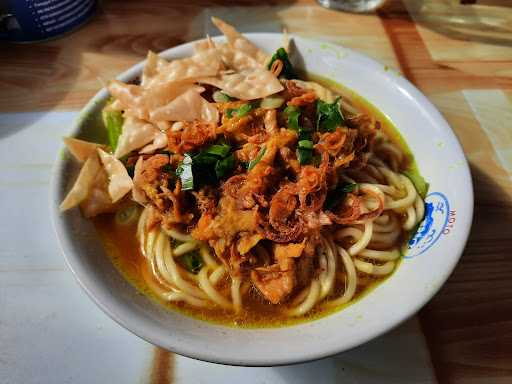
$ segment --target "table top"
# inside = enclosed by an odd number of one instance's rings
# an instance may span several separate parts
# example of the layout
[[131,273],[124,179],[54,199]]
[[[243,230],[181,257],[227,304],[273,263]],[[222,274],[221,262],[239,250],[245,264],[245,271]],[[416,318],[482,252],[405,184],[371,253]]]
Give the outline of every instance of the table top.
[[[512,58],[512,7],[506,0],[484,0],[472,5],[446,0],[393,0],[375,14],[361,15],[325,10],[312,1],[244,1],[190,0],[185,3],[160,0],[104,2],[102,9],[89,23],[74,33],[61,39],[33,45],[0,45],[0,113],[17,112],[76,111],[108,80],[142,59],[148,49],[159,51],[213,32],[207,21],[211,15],[219,16],[245,31],[280,31],[284,28],[295,34],[320,38],[358,50],[401,72],[421,90],[441,111],[459,138],[470,163],[475,191],[475,214],[472,231],[465,251],[458,266],[444,287],[420,313],[420,319],[438,380],[442,383],[507,383],[512,381],[512,232]],[[24,115],[28,122],[18,125],[1,125],[0,142],[19,132],[17,127],[32,126],[41,117],[36,113]],[[24,183],[23,177],[11,176],[10,183]],[[65,130],[48,133],[55,141]],[[55,124],[70,123],[66,118],[56,117]],[[0,303],[6,296],[0,291]],[[0,248],[0,254],[11,252]],[[8,231],[0,230],[0,237]],[[24,262],[18,260],[21,270]],[[46,204],[46,196],[40,205]],[[7,203],[1,206],[9,210]]]

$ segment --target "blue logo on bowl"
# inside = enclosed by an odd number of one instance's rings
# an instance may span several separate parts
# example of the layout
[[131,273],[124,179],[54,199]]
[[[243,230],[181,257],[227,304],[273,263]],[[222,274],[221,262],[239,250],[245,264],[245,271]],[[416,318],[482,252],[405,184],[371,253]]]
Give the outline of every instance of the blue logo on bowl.
[[425,252],[435,244],[443,233],[447,234],[447,227],[449,223],[450,215],[454,215],[454,212],[450,211],[450,207],[449,202],[445,195],[439,192],[432,192],[425,198],[425,216],[414,236],[409,240],[408,247],[405,258],[412,258],[420,255]]

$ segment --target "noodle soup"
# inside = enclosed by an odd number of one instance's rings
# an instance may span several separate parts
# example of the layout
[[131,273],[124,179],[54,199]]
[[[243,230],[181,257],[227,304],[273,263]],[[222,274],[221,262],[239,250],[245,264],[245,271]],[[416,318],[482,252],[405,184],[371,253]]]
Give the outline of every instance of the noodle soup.
[[[107,214],[98,217],[93,221],[114,265],[138,290],[169,309],[179,311],[202,320],[238,327],[267,327],[284,326],[306,321],[310,321],[337,311],[352,303],[370,292],[382,282],[386,280],[400,264],[400,258],[396,259],[396,263],[392,271],[384,275],[374,275],[357,271],[357,282],[353,296],[349,302],[331,305],[318,305],[304,315],[290,317],[282,307],[269,304],[255,289],[244,287],[243,294],[244,309],[238,313],[218,306],[207,308],[199,307],[182,302],[168,301],[165,296],[167,291],[160,284],[143,254],[136,234],[142,208],[138,208],[134,211],[128,208],[129,215]],[[329,88],[349,99],[354,107],[365,113],[374,115],[381,124],[382,130],[391,143],[403,153],[404,157],[402,168],[415,180],[422,180],[411,153],[399,132],[387,118],[375,107],[354,92],[330,80],[314,75],[308,75],[309,79]],[[332,290],[325,300],[331,299],[335,304],[336,298],[341,297],[346,290],[346,273],[340,269],[336,274]],[[229,298],[230,284],[229,277],[225,275],[219,278],[216,287],[219,292]],[[397,236],[394,242],[397,246],[406,243],[413,230],[405,230]],[[404,223],[408,218],[407,214],[396,214],[395,221]],[[417,187],[423,197],[426,192],[426,185],[419,183]],[[360,235],[357,229],[347,228],[345,232]],[[376,232],[374,236],[381,237],[384,232]],[[297,302],[301,298],[298,294],[293,300]],[[381,225],[381,229],[386,230],[386,225]],[[386,219],[379,219],[382,223]]]
[[166,306],[204,320],[242,327],[279,326],[314,319],[338,310],[360,298],[392,274],[399,265],[404,245],[423,217],[426,184],[419,175],[412,156],[401,136],[384,115],[354,92],[317,75],[304,82],[294,69],[283,47],[269,57],[230,26],[215,18],[214,22],[226,35],[228,42],[222,45],[207,39],[197,44],[194,56],[169,62],[150,52],[140,81],[131,84],[113,80],[108,86],[111,98],[101,111],[108,141],[96,144],[72,138],[64,139],[69,150],[83,165],[77,180],[60,206],[63,211],[79,205],[83,215],[92,219],[116,268],[141,291]]

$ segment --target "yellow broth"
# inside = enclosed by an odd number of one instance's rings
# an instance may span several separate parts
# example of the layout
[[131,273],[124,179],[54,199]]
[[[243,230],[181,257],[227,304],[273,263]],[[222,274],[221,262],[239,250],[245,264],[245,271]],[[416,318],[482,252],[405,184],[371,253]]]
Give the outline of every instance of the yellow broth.
[[[243,297],[243,313],[237,314],[219,307],[205,308],[197,308],[182,302],[178,303],[164,301],[149,287],[144,278],[144,272],[147,277],[148,265],[145,258],[141,252],[139,244],[136,238],[136,222],[126,225],[118,223],[115,219],[115,214],[104,214],[93,219],[96,229],[115,268],[134,286],[141,292],[165,307],[172,310],[177,310],[193,317],[206,321],[239,327],[278,327],[313,320],[337,311],[350,303],[333,308],[323,308],[320,304],[304,316],[295,318],[288,317],[282,313],[283,305],[273,305],[264,300],[260,294],[251,287]],[[380,278],[367,277],[368,285],[363,288],[359,286],[352,302],[366,293],[379,283],[388,277]],[[344,289],[344,283],[338,278],[332,294],[332,298],[342,293]],[[221,293],[228,292],[227,281],[218,283],[218,288]],[[223,292],[223,282],[226,288]]]

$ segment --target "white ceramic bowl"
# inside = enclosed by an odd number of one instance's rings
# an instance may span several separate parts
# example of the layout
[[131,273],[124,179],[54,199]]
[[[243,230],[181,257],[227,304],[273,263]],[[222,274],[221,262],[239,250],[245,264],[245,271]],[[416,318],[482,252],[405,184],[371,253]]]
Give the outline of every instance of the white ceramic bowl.
[[[63,214],[58,213],[58,206],[77,171],[73,162],[59,157],[54,168],[51,199],[53,221],[67,263],[86,292],[109,316],[132,332],[154,344],[183,355],[207,361],[236,365],[265,366],[296,363],[328,356],[357,346],[391,329],[418,311],[439,289],[451,273],[462,252],[470,230],[473,208],[473,192],[469,168],[458,141],[445,120],[432,104],[410,83],[399,74],[364,56],[342,47],[296,37],[294,39],[307,71],[330,78],[354,90],[372,103],[391,119],[405,138],[416,158],[421,173],[430,184],[429,194],[426,200],[430,208],[427,218],[406,257],[397,270],[388,280],[362,299],[343,310],[315,321],[282,328],[256,329],[238,329],[204,322],[163,308],[139,293],[116,271],[106,255],[91,223],[82,217],[77,209]],[[91,133],[90,123],[109,94],[103,88],[85,107],[70,134],[88,138]],[[277,49],[282,39],[280,34],[247,34],[252,41],[270,53]],[[193,42],[164,51],[161,56],[170,59],[192,54]],[[140,74],[144,63],[140,63],[118,77],[125,82]]]

